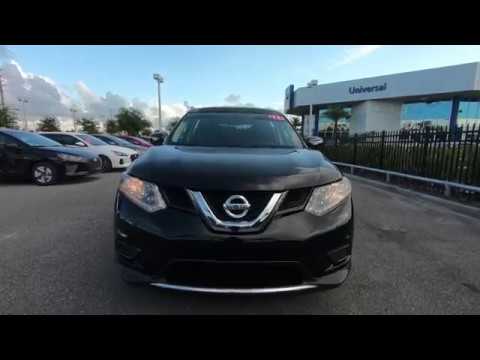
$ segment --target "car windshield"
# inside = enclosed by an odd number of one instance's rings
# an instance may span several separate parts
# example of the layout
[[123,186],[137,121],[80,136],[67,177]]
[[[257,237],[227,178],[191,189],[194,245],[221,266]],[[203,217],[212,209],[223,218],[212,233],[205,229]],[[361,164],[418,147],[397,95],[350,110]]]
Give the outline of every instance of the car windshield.
[[41,135],[35,133],[25,132],[11,132],[10,135],[23,142],[33,147],[53,147],[62,146],[61,144],[48,138]]
[[110,139],[118,145],[123,146],[132,146],[132,144],[125,140],[115,136],[112,136],[107,138]]
[[277,113],[213,113],[192,113],[187,115],[167,140],[167,144],[193,146],[227,147],[303,148],[301,141],[285,117]]
[[88,143],[89,145],[98,146],[104,145],[108,145],[107,143],[93,136],[85,134],[80,134],[76,136]]
[[123,138],[127,141],[136,145],[146,146],[150,145],[150,144],[142,139],[135,137],[132,136],[130,137]]

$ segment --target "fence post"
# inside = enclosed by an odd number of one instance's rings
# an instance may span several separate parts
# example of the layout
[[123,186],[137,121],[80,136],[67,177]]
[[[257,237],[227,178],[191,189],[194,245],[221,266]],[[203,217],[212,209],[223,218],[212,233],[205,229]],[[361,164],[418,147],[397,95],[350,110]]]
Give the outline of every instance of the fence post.
[[427,127],[425,128],[424,137],[423,155],[422,158],[422,169],[421,173],[423,177],[424,176],[426,175],[426,162],[428,149],[429,141],[429,127]]
[[356,165],[357,155],[357,145],[358,137],[357,133],[354,134],[353,143],[353,159],[352,163],[355,165]]
[[451,195],[451,189],[449,185],[447,184],[445,184],[444,187],[444,194],[446,197],[450,197]]
[[383,130],[381,134],[381,141],[380,158],[380,164],[379,168],[382,169],[384,168],[384,152],[385,134],[385,130]]

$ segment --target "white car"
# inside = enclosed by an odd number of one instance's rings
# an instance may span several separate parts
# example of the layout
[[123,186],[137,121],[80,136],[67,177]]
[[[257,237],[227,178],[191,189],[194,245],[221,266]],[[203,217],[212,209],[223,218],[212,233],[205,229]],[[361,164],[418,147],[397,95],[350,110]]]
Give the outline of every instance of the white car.
[[108,171],[115,169],[128,168],[133,161],[139,156],[138,152],[128,148],[108,144],[97,138],[88,134],[59,132],[41,132],[40,134],[53,140],[58,142],[63,145],[69,147],[73,147],[84,148],[100,157],[102,161],[102,171]]

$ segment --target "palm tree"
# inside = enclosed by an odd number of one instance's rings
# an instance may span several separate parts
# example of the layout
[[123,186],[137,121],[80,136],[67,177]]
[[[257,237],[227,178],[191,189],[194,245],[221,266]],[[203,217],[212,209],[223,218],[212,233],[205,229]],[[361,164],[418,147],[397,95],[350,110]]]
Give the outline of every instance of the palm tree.
[[292,124],[295,128],[296,129],[301,126],[301,121],[298,117],[294,117],[296,118],[293,118]]
[[0,110],[0,129],[1,127],[10,128],[18,128],[17,122],[16,115],[10,108],[6,107],[1,107]]
[[351,113],[343,108],[343,107],[336,105],[332,105],[325,111],[323,115],[328,118],[329,118],[334,121],[334,132],[335,146],[337,143],[337,137],[338,125],[338,121],[343,118],[348,119],[351,117]]
[[60,131],[60,126],[57,119],[53,116],[48,116],[40,120],[38,127],[37,125],[37,131],[50,132]]

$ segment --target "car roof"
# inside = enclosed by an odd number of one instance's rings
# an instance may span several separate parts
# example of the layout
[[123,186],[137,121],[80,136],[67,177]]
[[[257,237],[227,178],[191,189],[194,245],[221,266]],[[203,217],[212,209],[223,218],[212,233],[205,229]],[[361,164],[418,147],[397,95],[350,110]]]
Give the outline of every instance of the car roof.
[[8,128],[0,127],[0,131],[6,133],[6,134],[10,134],[11,132],[11,134],[27,132],[27,131],[20,130]]
[[272,113],[284,115],[282,113],[276,110],[263,108],[251,107],[240,107],[222,106],[220,107],[207,107],[190,109],[187,113],[201,113],[208,112],[239,113],[252,113],[263,114]]
[[38,132],[41,134],[53,134],[70,135],[74,136],[83,135],[89,135],[87,134],[78,133],[68,132]]

